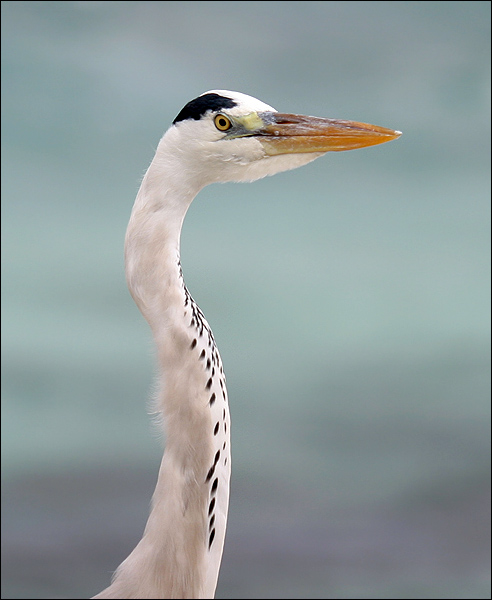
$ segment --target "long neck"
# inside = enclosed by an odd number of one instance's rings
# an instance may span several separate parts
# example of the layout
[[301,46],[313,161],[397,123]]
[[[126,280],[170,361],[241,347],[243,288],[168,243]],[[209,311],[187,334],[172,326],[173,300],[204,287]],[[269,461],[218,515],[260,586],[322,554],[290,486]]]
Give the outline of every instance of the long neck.
[[230,467],[229,415],[223,368],[210,327],[184,285],[179,258],[180,231],[188,207],[198,190],[184,180],[169,159],[169,169],[158,152],[143,181],[133,209],[127,232],[125,249],[127,280],[132,295],[151,328],[156,343],[159,372],[158,391],[155,400],[155,411],[161,414],[166,436],[166,445],[153,498],[151,512],[141,541],[116,571],[112,585],[94,598],[214,598],[225,534],[228,506]]

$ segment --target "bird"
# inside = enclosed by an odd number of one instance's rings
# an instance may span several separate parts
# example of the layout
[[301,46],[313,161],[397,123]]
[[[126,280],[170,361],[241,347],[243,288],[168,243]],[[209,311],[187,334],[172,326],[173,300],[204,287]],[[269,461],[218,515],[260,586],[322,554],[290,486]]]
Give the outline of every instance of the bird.
[[110,586],[92,598],[137,599],[214,598],[223,551],[228,511],[231,467],[230,420],[226,383],[222,361],[210,326],[185,285],[180,260],[180,236],[185,216],[193,200],[203,187],[218,182],[249,182],[304,165],[330,151],[343,151],[380,144],[398,138],[402,132],[364,123],[279,112],[269,105],[247,94],[225,90],[210,90],[188,102],[178,114],[159,142],[153,159],[143,178],[133,206],[125,238],[125,269],[128,288],[138,308],[150,326],[156,349],[157,373],[157,391],[153,400],[165,437],[164,451],[144,533],[134,549],[115,571]]

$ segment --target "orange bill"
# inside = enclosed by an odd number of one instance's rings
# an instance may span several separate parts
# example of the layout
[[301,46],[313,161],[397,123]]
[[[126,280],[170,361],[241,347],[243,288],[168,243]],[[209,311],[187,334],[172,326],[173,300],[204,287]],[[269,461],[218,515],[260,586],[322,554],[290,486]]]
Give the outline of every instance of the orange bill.
[[261,141],[268,155],[337,151],[349,150],[381,144],[396,139],[402,134],[398,131],[360,122],[322,118],[302,115],[277,113],[259,114],[263,118],[264,126],[254,134]]

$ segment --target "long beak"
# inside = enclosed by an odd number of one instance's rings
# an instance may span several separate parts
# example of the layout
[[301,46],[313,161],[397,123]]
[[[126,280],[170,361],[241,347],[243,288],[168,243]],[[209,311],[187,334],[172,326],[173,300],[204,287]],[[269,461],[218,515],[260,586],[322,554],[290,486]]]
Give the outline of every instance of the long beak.
[[260,141],[269,155],[300,153],[308,153],[349,150],[366,147],[383,143],[396,139],[401,135],[399,131],[359,122],[329,119],[309,116],[273,112],[257,115],[262,118],[263,126],[255,133],[255,137]]

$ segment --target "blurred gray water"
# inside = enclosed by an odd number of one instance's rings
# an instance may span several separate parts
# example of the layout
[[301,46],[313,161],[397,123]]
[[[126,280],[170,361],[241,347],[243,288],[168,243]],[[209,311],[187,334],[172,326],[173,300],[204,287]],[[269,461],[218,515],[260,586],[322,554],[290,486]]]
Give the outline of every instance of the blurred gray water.
[[233,472],[230,520],[217,598],[490,598],[490,210],[490,2],[2,2],[2,470],[2,598],[88,598],[107,585],[111,572],[132,549],[143,531],[162,449],[145,410],[153,375],[152,345],[148,329],[125,288],[122,241],[136,190],[162,133],[186,102],[210,88],[232,89],[253,95],[283,111],[358,120],[403,130],[400,140],[376,148],[326,156],[303,168],[248,185],[230,184],[205,188],[189,210],[182,237],[182,263],[187,284],[213,328],[227,372],[232,414]]

